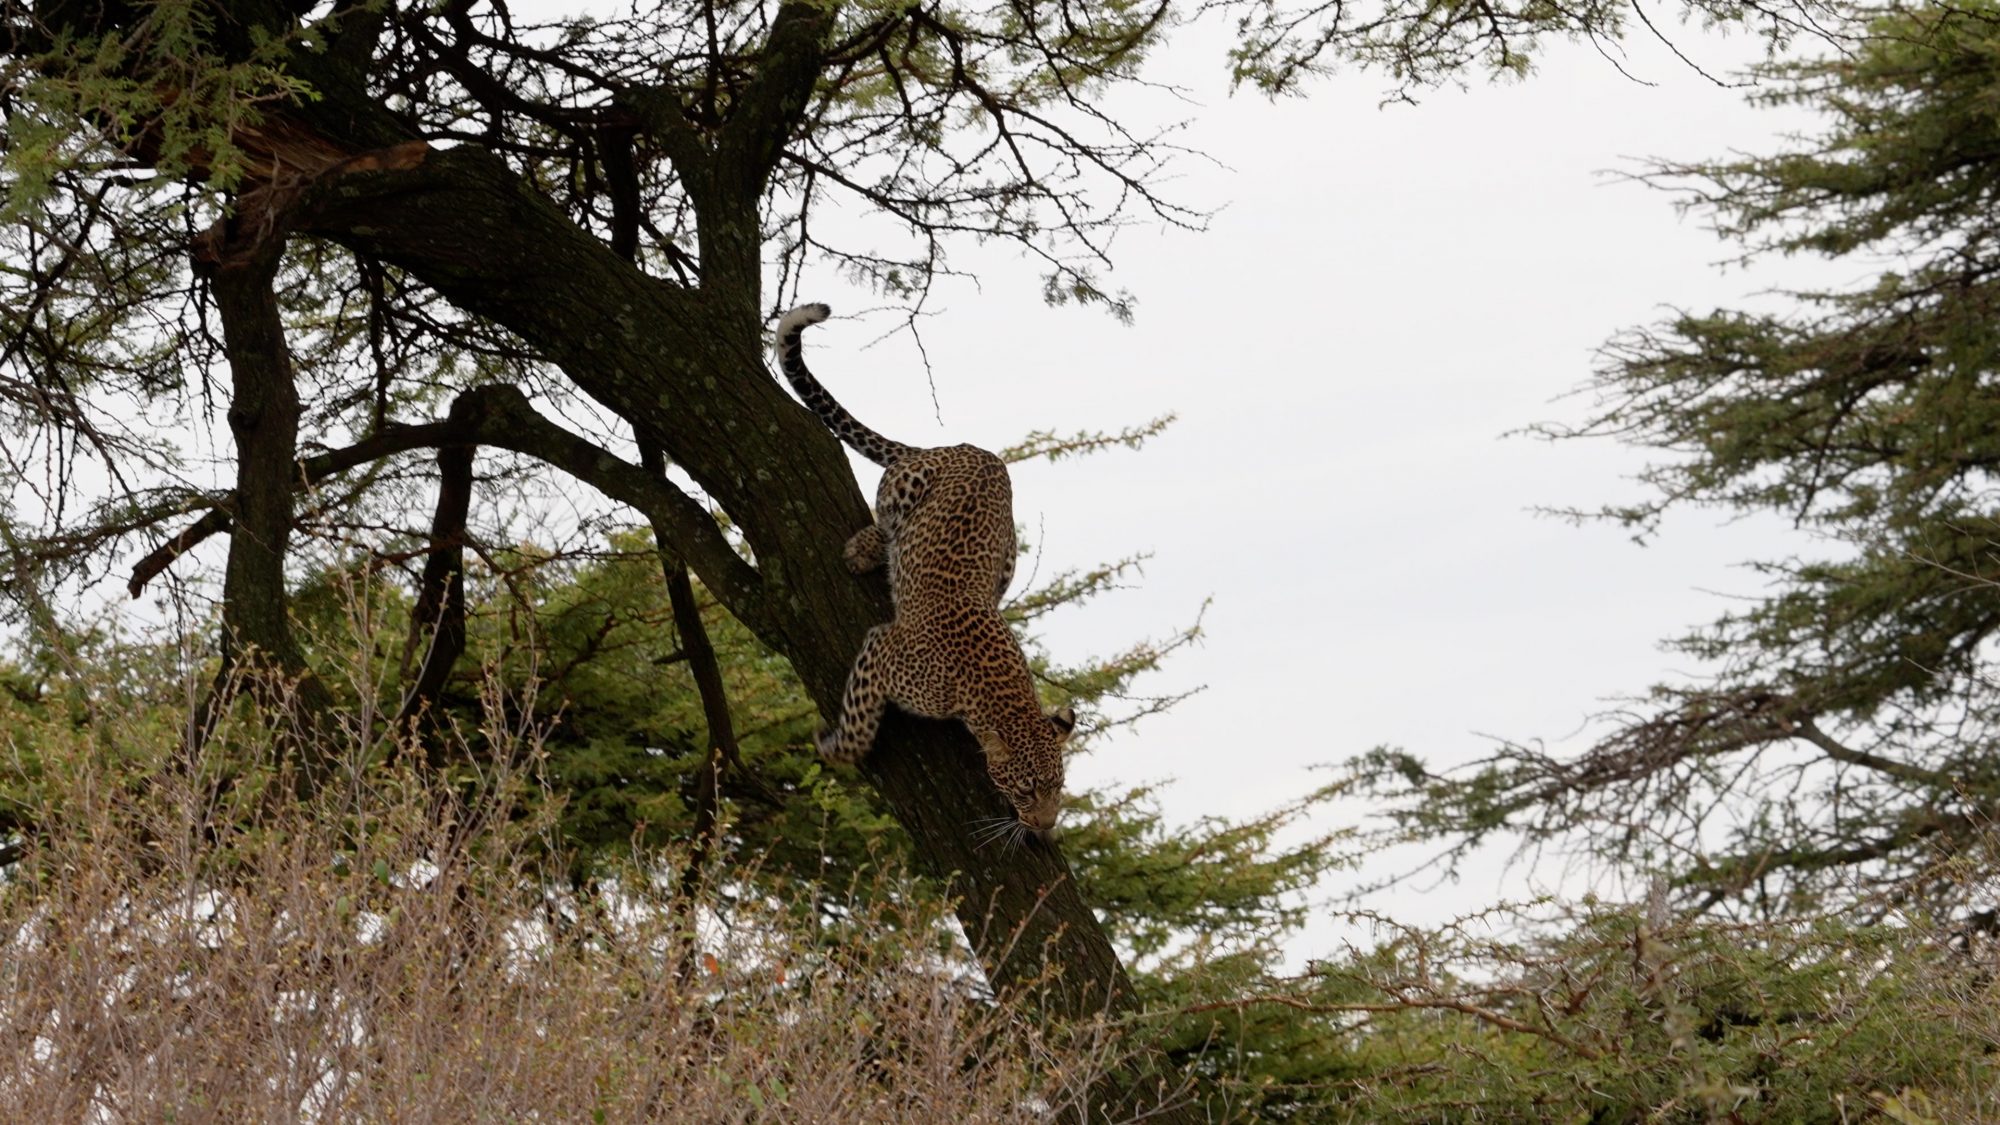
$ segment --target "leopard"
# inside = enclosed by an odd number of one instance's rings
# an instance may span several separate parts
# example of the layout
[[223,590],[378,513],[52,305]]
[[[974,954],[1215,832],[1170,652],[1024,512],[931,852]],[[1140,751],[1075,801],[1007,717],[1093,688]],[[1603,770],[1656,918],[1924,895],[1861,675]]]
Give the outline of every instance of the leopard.
[[888,704],[919,717],[959,720],[980,746],[988,776],[1014,810],[993,829],[1052,839],[1061,808],[1067,746],[1078,721],[1072,706],[1044,712],[1028,661],[999,608],[1014,575],[1017,553],[1011,483],[1005,462],[991,451],[969,444],[922,448],[891,440],[856,420],[822,385],[804,362],[802,332],[832,315],[826,303],[798,305],[780,318],[775,336],[779,367],[800,398],[838,439],[884,469],[876,496],[874,521],[848,538],[842,554],[849,570],[861,576],[886,567],[893,618],[870,629],[851,667],[836,723],[816,735],[817,749],[831,763],[853,765],[870,753]]

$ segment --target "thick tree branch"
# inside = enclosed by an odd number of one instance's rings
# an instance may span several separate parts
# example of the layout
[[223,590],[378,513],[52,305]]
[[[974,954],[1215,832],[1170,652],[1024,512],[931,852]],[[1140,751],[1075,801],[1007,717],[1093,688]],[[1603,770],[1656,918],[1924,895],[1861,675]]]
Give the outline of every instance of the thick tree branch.
[[754,200],[760,198],[764,186],[802,114],[823,66],[826,36],[833,23],[834,7],[795,0],[780,7],[759,60],[757,78],[741,95],[720,136],[716,154],[729,191]]
[[482,414],[474,431],[480,442],[526,454],[562,470],[645,514],[654,525],[670,537],[675,553],[691,565],[732,614],[755,630],[781,635],[765,601],[764,580],[724,536],[714,520],[693,498],[663,479],[542,418],[515,387],[481,388]]
[[686,119],[679,92],[665,87],[635,86],[620,90],[614,97],[614,106],[630,116],[632,123],[658,148],[684,177],[702,175],[710,158],[708,147]]
[[[298,476],[307,489],[333,475],[400,453],[450,444],[468,432],[463,426],[448,420],[415,425],[392,425],[355,444],[303,458],[298,464]],[[148,583],[181,556],[213,535],[230,531],[236,498],[232,491],[222,502],[135,564],[127,586],[131,597],[138,597]]]
[[467,643],[463,558],[473,480],[474,446],[446,445],[438,449],[439,489],[430,536],[430,545],[410,626],[413,645],[423,649],[421,666],[399,711],[397,726],[422,738],[433,767],[441,766],[442,741],[436,737],[439,725],[434,707]]
[[[415,425],[396,425],[351,446],[319,454],[300,463],[299,474],[310,482],[398,453],[432,446],[489,445],[537,458],[578,478],[611,498],[641,511],[660,533],[670,536],[675,555],[687,561],[729,610],[752,628],[773,627],[764,606],[763,579],[737,552],[701,505],[662,477],[657,477],[541,417],[515,386],[491,385],[460,393],[445,420]],[[229,510],[238,504],[234,495],[135,567],[133,583],[141,585],[180,552],[209,535],[230,528]]]
[[196,265],[209,276],[222,329],[233,391],[227,417],[236,445],[235,528],[225,569],[220,670],[196,717],[193,735],[199,745],[234,692],[246,687],[270,708],[292,712],[293,721],[282,726],[279,754],[295,756],[300,768],[296,780],[303,790],[318,786],[330,774],[331,757],[318,736],[332,705],[331,695],[313,674],[290,626],[285,568],[297,478],[296,445],[300,404],[274,283],[285,240],[282,228],[268,225],[272,217],[242,211],[206,235],[196,250]]
[[127,587],[131,597],[138,598],[148,583],[171,565],[173,561],[213,535],[229,530],[232,520],[227,508],[219,506],[209,510],[177,535],[139,560],[134,566]]

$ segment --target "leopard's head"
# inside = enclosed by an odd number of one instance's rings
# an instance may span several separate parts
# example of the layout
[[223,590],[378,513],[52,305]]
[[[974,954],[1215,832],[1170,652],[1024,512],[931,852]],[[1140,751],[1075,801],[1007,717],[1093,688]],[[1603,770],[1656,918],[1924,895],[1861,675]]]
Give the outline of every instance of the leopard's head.
[[1066,706],[1048,715],[1035,713],[1033,717],[992,730],[974,730],[984,752],[989,777],[1012,805],[1019,824],[1044,839],[1053,831],[1060,811],[1065,771],[1064,755],[1067,743],[1076,725],[1074,709]]

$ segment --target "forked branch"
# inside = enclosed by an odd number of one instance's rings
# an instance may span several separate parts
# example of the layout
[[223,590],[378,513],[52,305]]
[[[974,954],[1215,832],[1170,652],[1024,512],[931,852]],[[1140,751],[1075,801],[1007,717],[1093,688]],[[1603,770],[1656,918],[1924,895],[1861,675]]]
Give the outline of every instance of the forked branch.
[[[551,422],[534,410],[525,395],[512,385],[488,385],[460,393],[444,420],[414,425],[395,425],[356,444],[297,462],[300,475],[309,483],[392,454],[429,447],[486,445],[521,453],[566,472],[611,498],[639,510],[657,530],[669,537],[675,554],[686,562],[733,615],[757,630],[773,626],[763,603],[763,581],[755,568],[740,555],[701,504],[666,480]],[[213,509],[135,566],[131,585],[135,592],[179,555],[213,533],[231,528],[229,510],[237,501],[233,492]]]

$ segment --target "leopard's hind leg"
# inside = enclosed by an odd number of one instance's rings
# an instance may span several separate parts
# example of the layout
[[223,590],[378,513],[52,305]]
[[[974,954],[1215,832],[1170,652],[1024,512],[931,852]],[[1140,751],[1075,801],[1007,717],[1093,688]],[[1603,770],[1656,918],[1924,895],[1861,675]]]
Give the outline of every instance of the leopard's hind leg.
[[909,639],[893,622],[872,627],[851,668],[836,727],[817,736],[819,752],[832,763],[853,764],[867,755],[873,746],[886,706],[892,704],[912,715],[931,719],[964,718],[959,684],[947,666],[934,661],[908,659],[902,647]]
[[819,752],[829,761],[841,764],[855,764],[870,751],[878,731],[885,706],[890,702],[889,686],[894,624],[881,624],[870,630],[850,670],[837,723],[832,731],[821,731],[816,739]]

